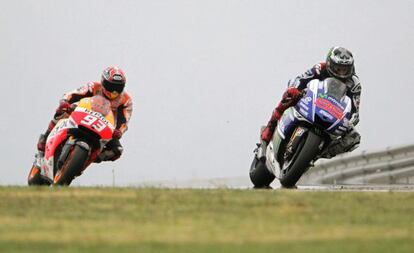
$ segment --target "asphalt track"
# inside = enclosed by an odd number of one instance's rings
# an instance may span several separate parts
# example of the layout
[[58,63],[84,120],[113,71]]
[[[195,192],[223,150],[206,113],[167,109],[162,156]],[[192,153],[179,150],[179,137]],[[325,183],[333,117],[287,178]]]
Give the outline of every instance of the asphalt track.
[[[363,191],[384,192],[390,192],[394,191],[403,192],[414,192],[414,185],[320,185],[318,186],[299,186],[298,185],[297,190],[306,191]],[[279,188],[274,188],[277,189],[281,189]]]
[[[172,188],[183,188],[206,189],[228,188],[229,189],[252,189],[253,186],[248,177],[241,177],[239,178],[225,178],[201,180],[168,181],[149,182],[136,185],[139,187]],[[362,185],[303,185],[299,184],[294,190],[305,191],[355,191],[390,192],[394,191],[403,192],[414,192],[414,184],[403,184],[381,185],[368,185],[370,184]],[[279,190],[283,189],[278,181],[276,179],[271,185],[272,190]]]

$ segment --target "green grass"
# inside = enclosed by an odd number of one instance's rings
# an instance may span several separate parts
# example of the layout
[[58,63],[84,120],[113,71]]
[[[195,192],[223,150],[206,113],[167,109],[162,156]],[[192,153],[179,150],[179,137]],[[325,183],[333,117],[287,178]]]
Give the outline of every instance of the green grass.
[[326,252],[414,252],[414,194],[398,192],[310,192],[290,190],[264,191],[220,189],[216,190],[101,188],[47,188],[0,187],[0,252],[118,252],[152,252],[156,253],[191,252]]

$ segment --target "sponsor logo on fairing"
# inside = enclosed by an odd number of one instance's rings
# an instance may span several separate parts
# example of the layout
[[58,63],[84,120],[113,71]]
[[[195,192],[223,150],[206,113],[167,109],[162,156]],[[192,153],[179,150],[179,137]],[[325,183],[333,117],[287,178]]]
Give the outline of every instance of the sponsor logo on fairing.
[[302,102],[299,102],[300,107],[304,109],[309,110],[309,108],[306,104],[301,101]]
[[329,96],[326,98],[331,102],[338,106],[339,107],[343,110],[345,108],[341,105],[343,104],[341,104],[335,99]]
[[312,97],[308,97],[310,96],[304,98],[300,101],[306,104],[307,105],[312,101]]
[[329,119],[330,120],[334,120],[333,116],[328,113],[324,110],[320,110],[319,113],[323,116]]
[[299,108],[300,115],[301,113],[304,117],[308,117],[309,114],[307,114],[309,113],[302,108]]
[[343,114],[343,110],[337,106],[331,103],[329,100],[321,98],[318,98],[315,103],[318,107],[326,111],[336,118],[337,119],[338,119],[342,118]]
[[96,117],[105,123],[105,124],[110,125],[110,124],[102,114],[98,112],[92,111],[88,109],[84,108],[80,108],[83,109],[81,110],[91,115]]
[[55,135],[64,129],[74,127],[70,124],[69,119],[64,119],[59,121],[58,122],[49,135],[48,138],[49,139],[53,138]]

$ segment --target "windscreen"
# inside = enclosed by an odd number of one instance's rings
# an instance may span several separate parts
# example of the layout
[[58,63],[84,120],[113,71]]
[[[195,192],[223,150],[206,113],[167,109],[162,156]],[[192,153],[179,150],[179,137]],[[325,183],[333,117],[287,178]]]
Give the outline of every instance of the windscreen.
[[99,95],[97,95],[91,98],[92,109],[91,107],[91,109],[96,112],[98,112],[105,116],[111,111],[111,106],[109,101],[103,97]]
[[333,97],[338,100],[341,100],[344,95],[346,94],[347,86],[341,81],[337,79],[333,78],[327,78],[325,81],[327,85],[327,94]]

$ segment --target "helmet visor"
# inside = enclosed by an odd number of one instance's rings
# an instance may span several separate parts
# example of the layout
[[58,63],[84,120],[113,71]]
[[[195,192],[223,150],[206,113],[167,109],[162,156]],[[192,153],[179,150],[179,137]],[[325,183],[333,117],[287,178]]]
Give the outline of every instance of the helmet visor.
[[122,93],[124,89],[125,85],[126,84],[120,83],[113,83],[108,81],[104,79],[102,82],[102,84],[106,91],[113,93],[112,92]]
[[337,76],[342,78],[346,78],[351,76],[353,68],[352,65],[344,65],[332,63],[330,67],[331,67],[332,72]]

